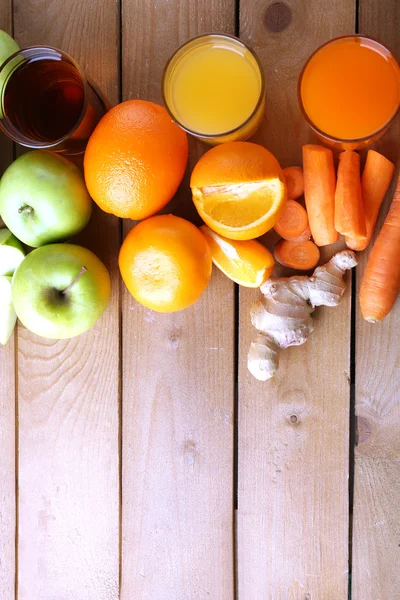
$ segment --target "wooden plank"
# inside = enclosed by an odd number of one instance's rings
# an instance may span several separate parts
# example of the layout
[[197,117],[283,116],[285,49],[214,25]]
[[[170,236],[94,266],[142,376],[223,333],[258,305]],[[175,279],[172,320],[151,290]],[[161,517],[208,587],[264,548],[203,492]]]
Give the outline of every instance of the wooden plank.
[[[8,344],[4,347],[0,345],[0,446],[1,450],[0,461],[0,597],[10,599],[14,597],[15,577],[15,547],[16,525],[16,496],[15,492],[16,484],[15,425],[15,400],[16,396],[15,381],[15,364],[16,338],[14,334]],[[12,160],[12,142],[1,132],[0,143],[0,174],[2,174]],[[0,2],[0,28],[12,34],[12,15],[11,2],[7,1]],[[4,226],[0,217],[0,227]]]
[[[280,369],[275,378],[265,383],[257,382],[247,370],[247,352],[255,331],[250,324],[249,309],[259,292],[240,290],[239,372],[238,577],[239,598],[250,600],[311,600],[316,599],[342,600],[347,597],[348,561],[348,500],[350,295],[348,291],[340,307],[317,309],[316,329],[305,346],[289,349],[281,353]],[[267,90],[266,119],[255,139],[273,152],[284,167],[301,163],[301,145],[313,138],[299,110],[297,98],[297,82],[300,71],[310,53],[329,38],[349,32],[354,28],[355,2],[322,0],[317,3],[306,3],[294,0],[283,3],[241,0],[240,34],[258,52],[265,69]]]
[[[233,599],[233,446],[234,308],[233,285],[220,274],[214,273],[208,290],[194,307],[171,315],[156,314],[141,307],[125,291],[123,299],[123,498],[122,600],[178,600]],[[131,2],[124,0],[123,8],[123,98],[139,97],[159,102],[162,72],[165,62],[178,45],[195,34],[212,30],[234,32],[234,0],[224,0],[211,4],[206,0],[163,0]],[[166,209],[185,216],[194,214],[186,178],[177,197]],[[199,154],[199,147],[191,140],[191,166]],[[125,233],[131,227],[125,223]]]
[[[79,238],[81,244],[92,248],[108,265],[112,278],[112,301],[105,314],[95,327],[87,333],[69,341],[53,341],[42,339],[20,327],[18,361],[19,417],[19,600],[38,600],[54,598],[89,600],[117,600],[119,592],[119,464],[118,422],[119,352],[118,276],[116,264],[119,243],[118,220],[96,212],[89,227]],[[49,44],[70,52],[113,102],[117,102],[118,76],[118,5],[112,0],[66,3],[60,0],[50,2],[14,0],[16,38],[20,45]]]
[[[355,468],[353,534],[353,571],[352,584],[354,600],[400,600],[400,576],[398,567],[400,554],[400,438],[400,345],[398,337],[398,325],[400,318],[400,304],[398,300],[395,307],[381,324],[371,325],[363,320],[357,303],[356,328],[356,405],[358,444],[355,449]],[[400,52],[400,39],[398,33],[398,26],[400,22],[400,7],[396,0],[381,0],[378,4],[372,0],[360,0],[359,11],[360,31],[376,38],[386,44],[399,56]],[[398,120],[383,139],[376,144],[376,148],[398,165],[400,156],[399,140],[400,126]],[[391,201],[397,176],[397,172],[387,196],[375,231],[379,231]],[[369,252],[360,253],[360,264],[357,270],[357,293],[359,288]]]

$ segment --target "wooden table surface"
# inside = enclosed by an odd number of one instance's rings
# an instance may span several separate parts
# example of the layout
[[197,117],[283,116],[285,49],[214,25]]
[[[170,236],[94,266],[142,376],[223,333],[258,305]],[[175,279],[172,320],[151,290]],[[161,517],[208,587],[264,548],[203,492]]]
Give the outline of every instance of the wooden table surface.
[[[250,304],[259,293],[238,288],[215,269],[207,292],[194,307],[172,315],[156,314],[139,306],[126,291],[118,275],[117,256],[122,238],[133,225],[97,211],[80,242],[94,250],[107,264],[112,276],[112,301],[104,316],[90,332],[69,341],[45,341],[19,326],[14,339],[0,353],[0,600],[332,600],[380,600],[400,600],[400,353],[399,332],[400,302],[383,324],[369,325],[359,316],[358,287],[368,253],[360,254],[360,264],[339,309],[318,309],[317,328],[305,346],[284,352],[279,373],[271,382],[259,383],[247,372],[246,357],[252,331],[249,319]],[[298,108],[296,87],[299,71],[310,53],[329,38],[358,31],[378,38],[400,55],[400,3],[396,0],[239,0],[194,0],[0,0],[0,27],[13,33],[19,45],[50,44],[71,53],[114,103],[134,97],[161,102],[160,84],[164,63],[177,46],[195,34],[212,31],[237,34],[257,51],[265,68],[267,91],[266,119],[254,139],[272,151],[284,166],[300,163],[302,144],[313,139]],[[168,210],[194,219],[187,177]],[[399,164],[399,121],[376,147]],[[2,135],[0,157],[2,172],[18,150]],[[190,140],[190,168],[205,146]]]

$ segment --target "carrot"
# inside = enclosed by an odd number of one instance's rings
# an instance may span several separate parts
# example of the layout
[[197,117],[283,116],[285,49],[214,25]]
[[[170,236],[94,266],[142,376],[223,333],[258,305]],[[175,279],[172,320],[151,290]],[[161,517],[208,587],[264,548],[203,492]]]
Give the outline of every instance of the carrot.
[[358,153],[353,151],[348,150],[343,152],[339,156],[339,161],[336,190],[335,195],[335,227],[338,232],[344,235],[354,238],[362,237],[366,235],[366,229],[361,189],[360,168],[360,157]]
[[310,144],[303,146],[303,168],[305,201],[312,235],[316,245],[322,246],[336,242],[340,238],[334,226],[334,215],[336,179],[332,151],[322,146]]
[[300,197],[304,192],[303,169],[298,166],[293,166],[291,167],[287,167],[282,170],[284,174],[287,188],[287,197],[294,200]]
[[360,302],[362,315],[368,322],[377,322],[384,318],[391,310],[395,302],[400,289],[400,265],[399,261],[400,253],[400,175],[399,177],[391,206],[382,228],[374,244],[369,257],[362,280],[360,290]]
[[366,236],[356,238],[346,237],[346,243],[349,248],[360,251],[364,250],[369,244],[372,238],[380,208],[391,182],[395,167],[386,157],[373,150],[369,150],[366,161],[361,180],[361,185],[366,227]]
[[286,204],[284,212],[274,227],[275,231],[284,239],[294,241],[305,241],[310,238],[311,233],[308,222],[308,216],[304,207],[294,200],[289,199]]
[[292,239],[291,241],[297,242],[301,242],[308,241],[311,237],[311,230],[309,225],[309,223],[303,233],[297,237]]
[[320,252],[318,247],[312,241],[308,240],[304,242],[296,242],[285,240],[281,240],[275,247],[274,251],[275,259],[280,263],[285,266],[300,270],[309,270],[313,268],[318,264],[320,257]]

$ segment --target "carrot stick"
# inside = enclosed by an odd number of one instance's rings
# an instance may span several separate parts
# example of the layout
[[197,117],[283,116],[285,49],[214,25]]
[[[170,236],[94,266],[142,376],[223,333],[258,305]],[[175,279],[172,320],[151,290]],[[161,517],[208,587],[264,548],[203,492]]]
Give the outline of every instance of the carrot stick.
[[338,232],[344,235],[354,238],[362,237],[366,235],[366,229],[361,189],[360,168],[360,157],[358,153],[353,151],[348,150],[343,152],[339,156],[339,161],[336,190],[335,195],[335,227]]
[[360,302],[362,315],[368,322],[376,322],[381,320],[389,313],[395,302],[400,289],[400,181],[399,177],[391,206],[382,228],[372,248],[365,270],[360,289]]
[[310,234],[311,234],[308,223],[308,216],[304,207],[294,200],[289,199],[285,206],[284,212],[274,227],[275,230],[283,239],[295,241],[304,241],[310,238]]
[[302,195],[304,191],[303,170],[301,167],[295,166],[287,167],[282,170],[284,174],[287,188],[287,197],[294,200],[298,198]]
[[309,270],[313,268],[318,264],[320,257],[320,252],[318,247],[310,240],[303,242],[296,242],[285,240],[281,240],[275,247],[274,251],[275,259],[280,263],[285,266],[300,270]]
[[340,238],[334,226],[334,215],[336,179],[332,151],[322,146],[312,144],[303,146],[303,165],[304,187],[305,200],[311,231],[315,242],[319,247],[336,242]]
[[366,236],[356,238],[346,237],[346,243],[349,248],[360,251],[364,250],[369,244],[372,238],[380,208],[391,182],[395,167],[386,157],[373,150],[369,150],[366,161],[361,180],[361,185],[366,227]]

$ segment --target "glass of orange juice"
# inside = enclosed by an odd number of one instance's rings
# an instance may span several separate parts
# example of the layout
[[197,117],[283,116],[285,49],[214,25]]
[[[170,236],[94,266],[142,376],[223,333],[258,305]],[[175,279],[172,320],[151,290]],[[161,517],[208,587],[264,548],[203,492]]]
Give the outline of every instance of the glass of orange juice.
[[351,35],[333,39],[316,50],[308,60],[301,73],[298,86],[299,102],[304,115],[313,130],[321,139],[329,144],[342,149],[359,149],[372,143],[384,134],[395,118],[400,105],[400,69],[396,59],[384,45],[369,37],[357,35]]
[[164,102],[172,118],[189,133],[207,142],[214,144],[230,141],[248,139],[256,130],[263,119],[265,100],[265,84],[262,66],[256,54],[244,43],[236,37],[223,34],[207,34],[195,37],[178,48],[166,65],[163,78],[162,87]]

